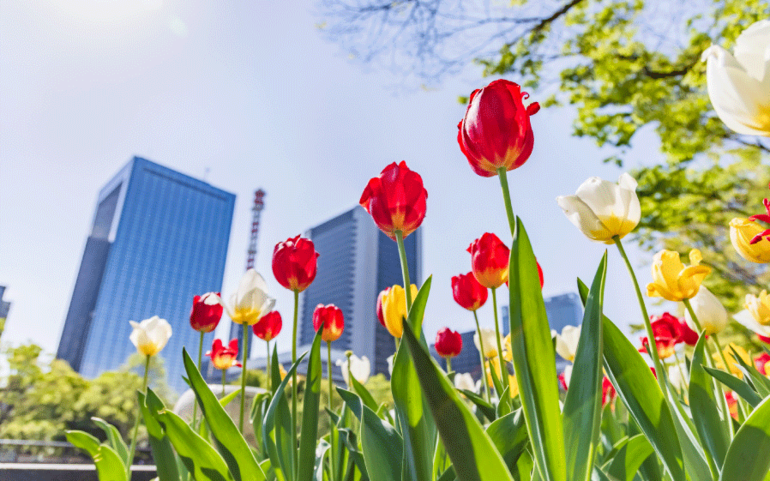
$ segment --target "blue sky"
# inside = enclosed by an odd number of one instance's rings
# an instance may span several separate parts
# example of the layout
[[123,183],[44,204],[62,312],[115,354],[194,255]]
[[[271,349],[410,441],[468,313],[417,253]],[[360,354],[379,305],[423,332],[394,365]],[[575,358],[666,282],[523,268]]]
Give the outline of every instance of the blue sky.
[[[238,195],[223,291],[228,295],[236,286],[245,264],[252,191],[261,186],[267,193],[256,268],[265,276],[285,320],[291,316],[292,297],[272,277],[270,261],[273,245],[356,205],[366,182],[390,162],[402,160],[422,175],[429,197],[424,229],[424,274],[435,275],[424,328],[429,339],[444,325],[463,331],[473,329],[472,316],[452,301],[450,276],[471,270],[467,244],[487,230],[510,242],[498,180],[473,175],[456,142],[457,124],[465,110],[455,99],[489,82],[473,67],[433,90],[392,88],[401,81],[385,70],[355,64],[319,34],[312,7],[294,2],[260,1],[212,4],[155,0],[125,2],[54,0],[46,2],[3,2],[0,19],[0,283],[10,286],[6,296],[13,304],[3,343],[35,342],[55,352],[95,205],[98,190],[133,155],[142,156],[198,178],[209,168],[208,182]],[[544,109],[533,118],[535,151],[525,166],[509,174],[514,210],[524,221],[545,274],[545,296],[574,290],[576,275],[590,281],[605,247],[588,241],[568,222],[554,200],[557,195],[572,194],[581,182],[593,174],[615,181],[622,171],[599,161],[606,155],[589,140],[570,137],[572,109]],[[616,251],[610,251],[605,313],[622,326],[641,321],[631,283]],[[642,132],[627,164],[656,162],[660,157],[653,133]],[[649,282],[649,253],[629,250],[642,283]],[[491,302],[480,311],[481,324],[492,325]],[[290,328],[285,327],[278,346],[289,349]],[[533,92],[532,100],[543,100],[550,92]]]

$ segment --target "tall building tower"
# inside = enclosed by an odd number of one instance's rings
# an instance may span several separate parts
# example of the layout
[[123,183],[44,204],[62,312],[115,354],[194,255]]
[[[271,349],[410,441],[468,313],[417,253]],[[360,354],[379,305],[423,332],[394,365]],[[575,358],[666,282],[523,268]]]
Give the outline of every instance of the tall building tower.
[[[99,193],[96,210],[72,296],[57,354],[85,376],[92,377],[104,371],[118,369],[135,350],[129,339],[131,329],[128,320],[140,321],[157,314],[172,325],[173,334],[163,352],[170,385],[179,391],[186,389],[181,353],[183,346],[193,353],[198,347],[199,334],[188,326],[193,295],[221,290],[234,207],[235,196],[201,181],[141,158],[135,156]],[[204,342],[211,342],[214,335],[210,332]]]
[[[358,206],[309,230],[306,234],[314,243],[319,254],[317,276],[312,285],[300,294],[300,336],[299,345],[310,345],[315,334],[312,321],[314,309],[319,304],[335,304],[343,311],[345,322],[344,334],[331,345],[337,352],[351,350],[358,356],[367,356],[371,362],[373,373],[388,373],[387,358],[395,352],[394,339],[378,321],[376,315],[376,302],[379,292],[386,287],[403,283],[397,244],[380,231],[363,208]],[[405,239],[411,282],[419,286],[421,278],[421,233],[419,229]]]

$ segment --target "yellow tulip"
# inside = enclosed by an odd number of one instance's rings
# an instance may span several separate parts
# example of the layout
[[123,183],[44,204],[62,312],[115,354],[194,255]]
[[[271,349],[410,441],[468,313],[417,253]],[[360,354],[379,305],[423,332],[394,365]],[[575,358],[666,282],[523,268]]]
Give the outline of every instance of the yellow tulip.
[[[751,365],[752,363],[751,359],[747,351],[740,346],[734,343],[730,343],[727,349],[723,349],[723,353],[727,361],[729,370],[735,377],[743,378],[743,372],[739,369],[739,365],[733,354],[733,348],[744,363]],[[713,357],[716,367],[723,370],[727,370],[725,367],[720,355],[716,352]]]
[[699,265],[702,259],[702,255],[698,249],[692,249],[689,255],[691,266],[686,266],[682,263],[678,253],[667,250],[660,251],[654,257],[652,267],[652,274],[653,282],[647,285],[647,296],[652,297],[661,297],[667,300],[677,302],[694,297],[698,293],[701,283],[711,270],[709,267]]
[[770,262],[770,241],[763,239],[753,245],[749,242],[756,236],[766,230],[756,222],[743,218],[735,218],[730,221],[730,239],[733,246],[740,255],[747,260],[756,263],[766,263]]
[[492,373],[492,369],[494,369],[494,373],[498,380],[502,381],[499,357],[491,357],[486,362],[486,371],[488,383],[489,387],[494,385]]
[[513,399],[517,396],[519,395],[519,390],[516,377],[515,375],[509,375],[509,392],[511,399]]
[[[391,335],[397,338],[401,338],[403,333],[403,323],[407,316],[407,312],[405,291],[401,285],[394,285],[388,292],[383,294],[382,301],[382,309],[385,326]],[[418,290],[416,286],[412,283],[411,288],[412,299],[416,297]]]
[[512,362],[512,351],[510,334],[509,334],[504,338],[503,351],[503,356],[506,361],[511,362]]
[[763,326],[770,326],[770,298],[766,290],[762,290],[759,296],[755,296],[751,294],[746,295],[744,307],[749,311],[756,322]]

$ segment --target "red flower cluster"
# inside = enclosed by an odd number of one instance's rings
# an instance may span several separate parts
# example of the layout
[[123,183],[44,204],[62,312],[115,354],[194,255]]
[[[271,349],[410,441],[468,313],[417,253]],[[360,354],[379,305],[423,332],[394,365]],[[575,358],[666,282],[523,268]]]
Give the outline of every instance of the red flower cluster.
[[[661,359],[666,359],[674,354],[676,344],[683,342],[691,346],[696,344],[698,339],[698,334],[690,328],[684,320],[676,317],[667,312],[660,316],[651,316],[651,325],[655,339],[658,354]],[[641,340],[643,346],[639,351],[646,353],[649,342],[647,337],[642,337]]]
[[216,369],[225,370],[234,366],[241,367],[241,363],[237,361],[238,352],[239,350],[238,343],[238,339],[232,339],[227,347],[224,347],[222,341],[219,339],[215,339],[213,343],[211,351],[206,352],[206,356],[210,357],[213,365]]
[[278,336],[282,328],[282,319],[280,313],[277,311],[271,311],[271,312],[261,317],[259,321],[252,326],[253,333],[259,338],[268,342]]
[[462,349],[462,337],[457,331],[453,331],[446,327],[445,327],[437,332],[435,343],[435,349],[440,356],[444,358],[452,358],[458,356]]
[[317,259],[319,255],[315,250],[313,242],[298,235],[283,242],[279,242],[274,249],[272,260],[272,270],[277,281],[285,288],[297,292],[302,292],[314,281],[317,271]]
[[609,403],[615,398],[617,394],[615,389],[610,380],[605,376],[602,382],[602,407]]
[[209,292],[202,296],[194,295],[193,303],[190,315],[190,323],[192,328],[197,331],[205,333],[212,332],[217,326],[221,319],[223,312],[223,307],[220,301],[220,293]]
[[483,89],[478,89],[471,93],[468,107],[464,118],[458,125],[458,142],[471,167],[476,174],[485,177],[497,176],[497,169],[502,168],[508,171],[518,168],[527,161],[533,150],[534,138],[529,118],[540,110],[537,101],[525,107],[523,101],[529,94],[521,92],[521,88],[518,84],[505,80],[495,80]]
[[473,273],[473,272],[466,273],[455,276],[451,278],[452,291],[454,299],[459,305],[468,310],[475,311],[484,305],[488,298],[488,289],[479,283]]
[[467,250],[471,255],[472,272],[481,285],[488,288],[498,288],[508,280],[508,267],[510,252],[509,248],[494,234],[490,233],[484,233],[481,237],[473,241],[470,245]]
[[402,160],[399,164],[393,163],[387,166],[378,177],[371,178],[360,199],[360,204],[372,217],[377,227],[392,239],[396,241],[396,231],[400,231],[404,239],[419,227],[423,221],[426,213],[427,192],[423,185],[421,176],[407,167],[406,162]]
[[333,304],[326,305],[320,304],[315,309],[313,316],[313,327],[317,332],[323,323],[323,331],[321,335],[322,340],[326,342],[332,342],[336,340],[342,335],[344,327],[344,320],[343,311]]
[[[770,223],[770,202],[767,198],[763,199],[763,204],[766,210],[766,214],[753,215],[748,218],[748,220],[753,221],[759,220],[766,223]],[[767,229],[753,237],[749,244],[755,244],[759,242],[764,238],[770,240],[770,229]]]

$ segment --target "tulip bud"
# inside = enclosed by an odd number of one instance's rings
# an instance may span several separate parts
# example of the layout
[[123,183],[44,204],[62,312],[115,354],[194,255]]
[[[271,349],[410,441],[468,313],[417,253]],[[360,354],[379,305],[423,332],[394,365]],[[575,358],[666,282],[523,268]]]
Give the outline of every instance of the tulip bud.
[[263,316],[257,323],[252,326],[253,333],[259,338],[268,342],[278,336],[282,328],[282,319],[280,313],[277,311],[271,311],[271,312]]
[[452,291],[454,299],[461,307],[471,311],[475,311],[484,305],[488,298],[488,290],[478,282],[472,272],[455,276],[451,278]]
[[467,373],[456,373],[454,379],[454,385],[457,390],[467,390],[472,392],[476,392],[476,384],[473,380],[471,374]]
[[[691,306],[696,315],[701,326],[705,331],[707,335],[718,334],[726,328],[729,322],[728,314],[724,307],[716,296],[708,290],[705,286],[701,286],[699,291],[690,301]],[[691,328],[698,330],[688,310],[684,313],[688,324]]]
[[[391,335],[397,338],[401,338],[403,331],[403,323],[406,319],[408,314],[407,312],[405,291],[401,285],[394,285],[382,297],[382,309],[385,327]],[[417,296],[418,290],[415,284],[411,284],[411,293],[413,298]]]
[[473,340],[477,350],[483,354],[485,358],[493,358],[497,357],[497,339],[495,330],[488,328],[481,328],[481,343],[483,343],[483,351],[481,347],[478,333],[474,334]]
[[212,332],[217,326],[221,319],[223,312],[222,302],[219,293],[208,292],[201,296],[194,296],[193,303],[190,315],[190,323],[192,328],[197,331],[205,333]]
[[570,361],[574,360],[580,336],[581,326],[575,326],[567,325],[562,330],[561,334],[557,334],[555,348],[556,352],[564,359]]
[[446,327],[441,329],[437,333],[435,343],[435,349],[440,356],[444,358],[452,358],[457,356],[461,352],[462,346],[462,337],[457,331],[453,331]]
[[[766,263],[770,262],[770,239],[761,237],[765,229],[756,222],[742,218],[735,218],[730,221],[730,239],[733,246],[740,255],[745,259],[751,262],[758,263]],[[757,242],[752,243],[754,239],[758,239]]]
[[403,160],[399,165],[394,162],[385,168],[378,177],[371,178],[360,199],[360,204],[372,217],[377,227],[392,239],[396,241],[396,231],[400,231],[404,239],[420,226],[425,216],[427,195],[421,176],[407,167]]
[[326,305],[318,304],[313,315],[313,327],[317,332],[323,323],[323,331],[321,335],[322,340],[326,342],[332,342],[336,340],[342,335],[344,327],[344,318],[342,310],[333,304]]
[[222,341],[219,339],[215,339],[212,346],[212,349],[205,354],[210,357],[213,365],[216,369],[225,370],[234,366],[241,367],[241,363],[237,361],[238,352],[239,350],[238,343],[238,339],[232,339],[227,347],[224,347]]
[[770,20],[762,20],[751,25],[735,41],[734,56],[720,46],[713,45],[703,52],[702,60],[707,61],[706,75],[709,98],[720,119],[731,129],[739,134],[748,135],[770,136],[770,91],[767,84],[767,73],[770,69],[770,57],[767,53],[767,48],[770,43]]
[[272,311],[276,300],[268,296],[268,292],[267,285],[262,276],[253,269],[248,269],[241,279],[237,292],[231,296],[229,305],[224,306],[227,310],[233,322],[238,324],[253,325],[257,323],[262,316]]
[[564,367],[564,371],[558,375],[559,383],[563,390],[567,392],[570,383],[573,366],[574,365],[570,364]]
[[146,356],[153,356],[157,354],[164,348],[172,334],[172,329],[169,323],[164,319],[162,319],[157,316],[153,316],[152,318],[146,319],[138,323],[129,320],[133,330],[129,338],[136,348],[138,352]]
[[390,289],[390,287],[386,287],[384,290],[379,293],[377,300],[376,309],[376,313],[378,320],[383,327],[386,327],[384,317],[382,303],[384,297]]
[[478,282],[483,286],[489,288],[498,288],[508,280],[508,267],[510,252],[509,248],[494,234],[490,233],[484,233],[481,237],[473,241],[470,245],[467,250],[471,255],[472,271]]
[[689,256],[692,265],[685,267],[678,253],[667,250],[660,251],[653,257],[652,272],[653,282],[647,285],[647,296],[652,297],[661,297],[667,300],[675,302],[693,298],[697,294],[703,280],[711,271],[710,267],[698,265],[702,259],[702,255],[698,249],[691,249]]
[[757,334],[758,337],[760,341],[765,343],[770,344],[770,336],[766,336],[759,334]]
[[337,360],[336,365],[340,366],[344,381],[348,386],[352,385],[348,375],[351,374],[359,383],[364,384],[366,383],[371,372],[371,367],[369,359],[365,356],[359,358],[354,355],[350,355],[345,361]]
[[521,88],[518,84],[505,80],[495,80],[484,88],[472,92],[465,116],[458,126],[458,142],[472,169],[476,174],[485,177],[497,176],[497,170],[503,168],[508,171],[518,168],[526,162],[532,153],[534,140],[530,119],[541,107],[536,101],[525,108],[523,101],[529,94],[521,92]]
[[592,240],[609,244],[614,243],[613,237],[622,238],[634,229],[640,220],[641,214],[640,202],[636,193],[637,181],[626,172],[620,176],[617,184],[593,176],[580,185],[575,195],[557,197],[557,202],[571,222],[587,237]]
[[319,255],[315,250],[313,242],[298,235],[283,242],[279,242],[274,249],[272,260],[272,270],[277,281],[285,288],[297,292],[302,292],[314,281],[317,271],[317,259]]

